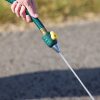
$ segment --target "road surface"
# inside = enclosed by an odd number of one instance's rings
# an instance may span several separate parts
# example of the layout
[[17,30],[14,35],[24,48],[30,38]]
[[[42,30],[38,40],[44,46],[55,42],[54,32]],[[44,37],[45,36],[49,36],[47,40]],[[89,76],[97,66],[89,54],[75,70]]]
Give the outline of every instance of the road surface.
[[[6,32],[0,33],[0,100],[90,100],[87,94],[79,83],[70,71],[65,64],[60,58],[58,54],[53,51],[53,50],[48,48],[42,41],[41,39],[41,35],[37,29],[33,30],[28,30],[25,32]],[[66,59],[67,59],[86,86],[90,91],[92,93],[96,100],[100,100],[100,22],[85,22],[83,23],[78,23],[71,25],[63,25],[63,27],[48,28],[49,30],[53,30],[57,32],[58,32],[61,49]]]

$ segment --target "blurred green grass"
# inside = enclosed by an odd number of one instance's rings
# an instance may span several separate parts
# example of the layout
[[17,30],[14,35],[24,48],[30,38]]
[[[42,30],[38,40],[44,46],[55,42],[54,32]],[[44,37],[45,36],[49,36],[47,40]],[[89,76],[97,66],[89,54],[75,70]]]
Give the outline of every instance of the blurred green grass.
[[17,23],[18,22],[18,18],[16,18],[16,16],[11,12],[9,4],[3,0],[0,0],[0,24],[11,23]]
[[[42,20],[47,19],[55,21],[66,21],[68,18],[76,16],[82,17],[85,14],[89,12],[94,12],[92,13],[99,14],[100,12],[100,0],[35,0],[37,1],[38,9],[39,14]],[[16,23],[16,24],[20,22],[22,21],[20,20],[19,22],[19,18],[18,18],[12,13],[10,9],[10,5],[6,2],[4,0],[0,0],[0,22],[1,24],[10,23]]]

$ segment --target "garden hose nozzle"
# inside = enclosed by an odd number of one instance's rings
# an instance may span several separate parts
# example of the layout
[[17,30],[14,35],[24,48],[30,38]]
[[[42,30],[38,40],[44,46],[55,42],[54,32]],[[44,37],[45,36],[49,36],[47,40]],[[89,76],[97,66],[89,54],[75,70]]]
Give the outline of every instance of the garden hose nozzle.
[[57,52],[59,53],[60,51],[60,47],[59,49],[57,38],[58,40],[58,36],[55,32],[51,31],[52,32],[46,32],[45,35],[43,31],[43,35],[42,38],[47,45],[51,48],[52,48]]
[[[58,37],[56,33],[52,31],[51,32],[47,31],[47,30],[43,24],[39,19],[40,18],[35,18],[30,15],[27,9],[26,14],[31,16],[32,22],[34,22],[43,35],[42,38],[43,40],[47,45],[48,46],[51,48],[52,48],[57,52],[58,52],[59,54],[60,50],[58,43],[57,38]],[[5,0],[12,4],[14,1],[17,1],[15,0]]]

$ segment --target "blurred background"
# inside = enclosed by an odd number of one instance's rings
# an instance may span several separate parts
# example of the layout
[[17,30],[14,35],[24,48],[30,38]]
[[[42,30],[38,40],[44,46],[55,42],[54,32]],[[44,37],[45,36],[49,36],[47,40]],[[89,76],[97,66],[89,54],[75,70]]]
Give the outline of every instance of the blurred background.
[[[32,27],[36,25],[26,23],[19,18],[18,18],[11,12],[10,5],[4,0],[0,0],[0,100],[90,100],[88,96],[82,87],[70,71],[65,64],[60,58],[57,53],[56,53],[45,45],[41,38],[42,36],[38,30],[39,29]],[[95,98],[95,100],[100,100],[100,0],[36,0],[40,19],[42,19],[48,30],[52,30],[58,33],[59,37],[59,41],[61,46],[61,49],[65,57],[71,65],[83,82],[93,95]]]
[[[92,16],[96,15],[100,13],[100,0],[44,0],[40,1],[42,0],[37,0],[38,10],[39,14],[41,19],[47,21],[45,20],[50,20],[51,23],[58,22],[64,22],[69,20],[70,19],[78,17],[79,18],[85,19],[91,16],[94,17]],[[24,21],[19,20],[19,18],[18,18],[11,12],[9,4],[4,0],[0,0],[0,24],[12,23],[16,24],[20,24]]]

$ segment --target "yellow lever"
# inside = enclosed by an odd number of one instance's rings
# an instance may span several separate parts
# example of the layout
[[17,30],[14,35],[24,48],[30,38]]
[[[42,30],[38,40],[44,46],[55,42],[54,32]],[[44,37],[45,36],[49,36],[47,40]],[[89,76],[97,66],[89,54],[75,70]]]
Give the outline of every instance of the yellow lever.
[[52,40],[57,40],[58,38],[58,37],[57,33],[56,33],[52,31],[50,33]]

